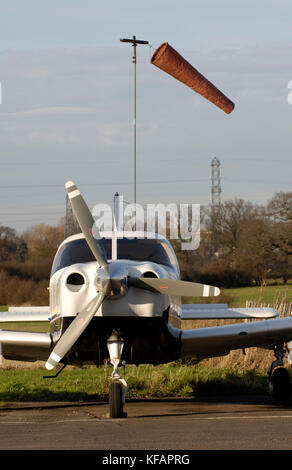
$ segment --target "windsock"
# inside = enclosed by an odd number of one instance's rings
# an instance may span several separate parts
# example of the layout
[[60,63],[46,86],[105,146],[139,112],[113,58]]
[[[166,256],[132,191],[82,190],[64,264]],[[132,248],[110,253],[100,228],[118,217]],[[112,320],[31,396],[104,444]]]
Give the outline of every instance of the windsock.
[[167,43],[162,43],[154,53],[151,59],[151,63],[180,81],[210,101],[228,114],[232,112],[234,108],[234,103],[230,100],[189,63],[174,49]]

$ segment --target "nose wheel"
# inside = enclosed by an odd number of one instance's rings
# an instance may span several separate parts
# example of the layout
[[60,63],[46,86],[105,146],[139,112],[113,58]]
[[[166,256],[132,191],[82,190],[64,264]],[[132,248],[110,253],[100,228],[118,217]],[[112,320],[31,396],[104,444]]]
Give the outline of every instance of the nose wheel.
[[110,418],[118,418],[123,417],[123,410],[122,391],[122,387],[121,383],[117,382],[114,382],[110,384],[109,397],[109,412]]
[[124,343],[115,329],[107,341],[107,345],[110,356],[110,361],[114,369],[111,376],[111,382],[109,390],[109,418],[123,418],[128,415],[123,411],[123,407],[125,400],[127,385],[126,381],[120,375],[118,369],[120,362]]

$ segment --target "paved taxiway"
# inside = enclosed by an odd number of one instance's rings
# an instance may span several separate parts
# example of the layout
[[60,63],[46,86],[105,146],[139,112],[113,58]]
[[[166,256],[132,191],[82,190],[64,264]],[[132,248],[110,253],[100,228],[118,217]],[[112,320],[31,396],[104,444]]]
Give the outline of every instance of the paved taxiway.
[[109,405],[99,402],[78,404],[66,403],[22,403],[0,406],[0,450],[20,449],[25,450],[94,450],[101,449],[124,450],[154,449],[159,450],[182,450],[186,449],[199,450],[292,450],[292,407],[278,407],[271,404],[271,399],[267,397],[231,397],[189,400],[151,400],[129,401],[125,406],[128,418],[112,420],[106,418]]

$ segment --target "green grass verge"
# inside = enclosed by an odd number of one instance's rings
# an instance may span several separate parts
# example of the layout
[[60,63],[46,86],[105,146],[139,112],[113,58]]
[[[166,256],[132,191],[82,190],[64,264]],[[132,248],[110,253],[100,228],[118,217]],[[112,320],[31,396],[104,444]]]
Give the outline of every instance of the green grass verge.
[[0,325],[0,329],[6,330],[19,331],[41,332],[46,332],[44,333],[50,332],[50,323],[48,322],[1,322]]
[[228,303],[228,307],[245,307],[247,301],[254,301],[272,305],[281,301],[288,302],[292,302],[292,285],[290,284],[285,285],[269,285],[262,287],[244,287],[238,288],[222,289],[220,295],[217,297],[212,297],[202,298],[198,297],[188,298],[183,298],[183,303]]
[[[126,366],[126,378],[128,385],[127,397],[136,398],[212,396],[242,394],[267,394],[267,377],[266,370],[257,369],[249,370],[242,370],[230,368],[210,368],[200,365],[185,365],[181,360],[173,363],[154,367],[150,365],[132,366]],[[108,377],[113,369],[109,366],[105,372],[104,368],[88,367],[82,369],[74,368],[65,369],[56,379],[43,379],[43,375],[47,375],[47,371],[43,368],[35,369],[0,369],[0,402],[10,401],[55,400],[81,401],[91,399],[107,398],[108,390]],[[217,303],[228,303],[230,307],[244,307],[246,300],[260,300],[266,304],[272,304],[280,300],[292,302],[292,284],[285,286],[278,286],[270,285],[263,288],[257,287],[230,289],[224,289],[222,296],[204,299],[200,298],[184,299],[185,301],[201,303],[207,300]],[[49,324],[44,322],[40,323],[0,323],[0,328],[7,329],[38,331],[49,331]],[[0,311],[5,311],[7,307],[0,307]]]
[[264,304],[268,304],[272,305],[278,303],[282,301],[287,302],[292,302],[292,286],[290,285],[284,286],[264,286],[263,288],[259,287],[246,287],[230,289],[223,291],[231,297],[231,306],[235,307],[244,306],[247,300],[252,301],[258,301]]
[[[267,376],[266,371],[258,370],[241,370],[210,368],[184,365],[181,361],[155,367],[151,365],[127,366],[125,376],[128,385],[127,398],[146,398],[210,396],[245,394],[267,394]],[[92,399],[107,399],[109,382],[109,378],[112,368],[107,366],[107,369],[89,366],[82,369],[74,368],[65,369],[56,379],[44,379],[43,375],[48,374],[44,368],[20,370],[0,370],[0,402],[15,401],[53,401],[57,400],[66,401],[84,401]]]
[[[221,295],[217,297],[211,297],[203,298],[199,297],[187,298],[183,298],[183,303],[228,303],[229,308],[236,307],[245,307],[247,300],[252,301],[258,301],[267,304],[273,305],[277,302],[283,301],[288,302],[292,302],[292,284],[287,284],[286,286],[280,285],[269,285],[262,287],[247,287],[227,289],[222,290]],[[24,331],[50,332],[49,322],[33,322],[29,323],[21,322],[10,322],[8,323],[0,323],[0,329],[4,329]],[[0,311],[6,311],[7,307],[4,306],[0,307]]]

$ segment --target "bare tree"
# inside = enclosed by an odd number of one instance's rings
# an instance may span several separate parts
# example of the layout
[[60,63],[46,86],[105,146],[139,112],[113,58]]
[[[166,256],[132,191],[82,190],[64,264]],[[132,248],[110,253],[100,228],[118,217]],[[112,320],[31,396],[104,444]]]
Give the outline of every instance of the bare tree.
[[55,254],[58,247],[64,238],[64,232],[62,226],[52,226],[41,223],[33,226],[25,235],[25,239],[27,244],[28,252],[28,259],[32,261],[52,260]]

